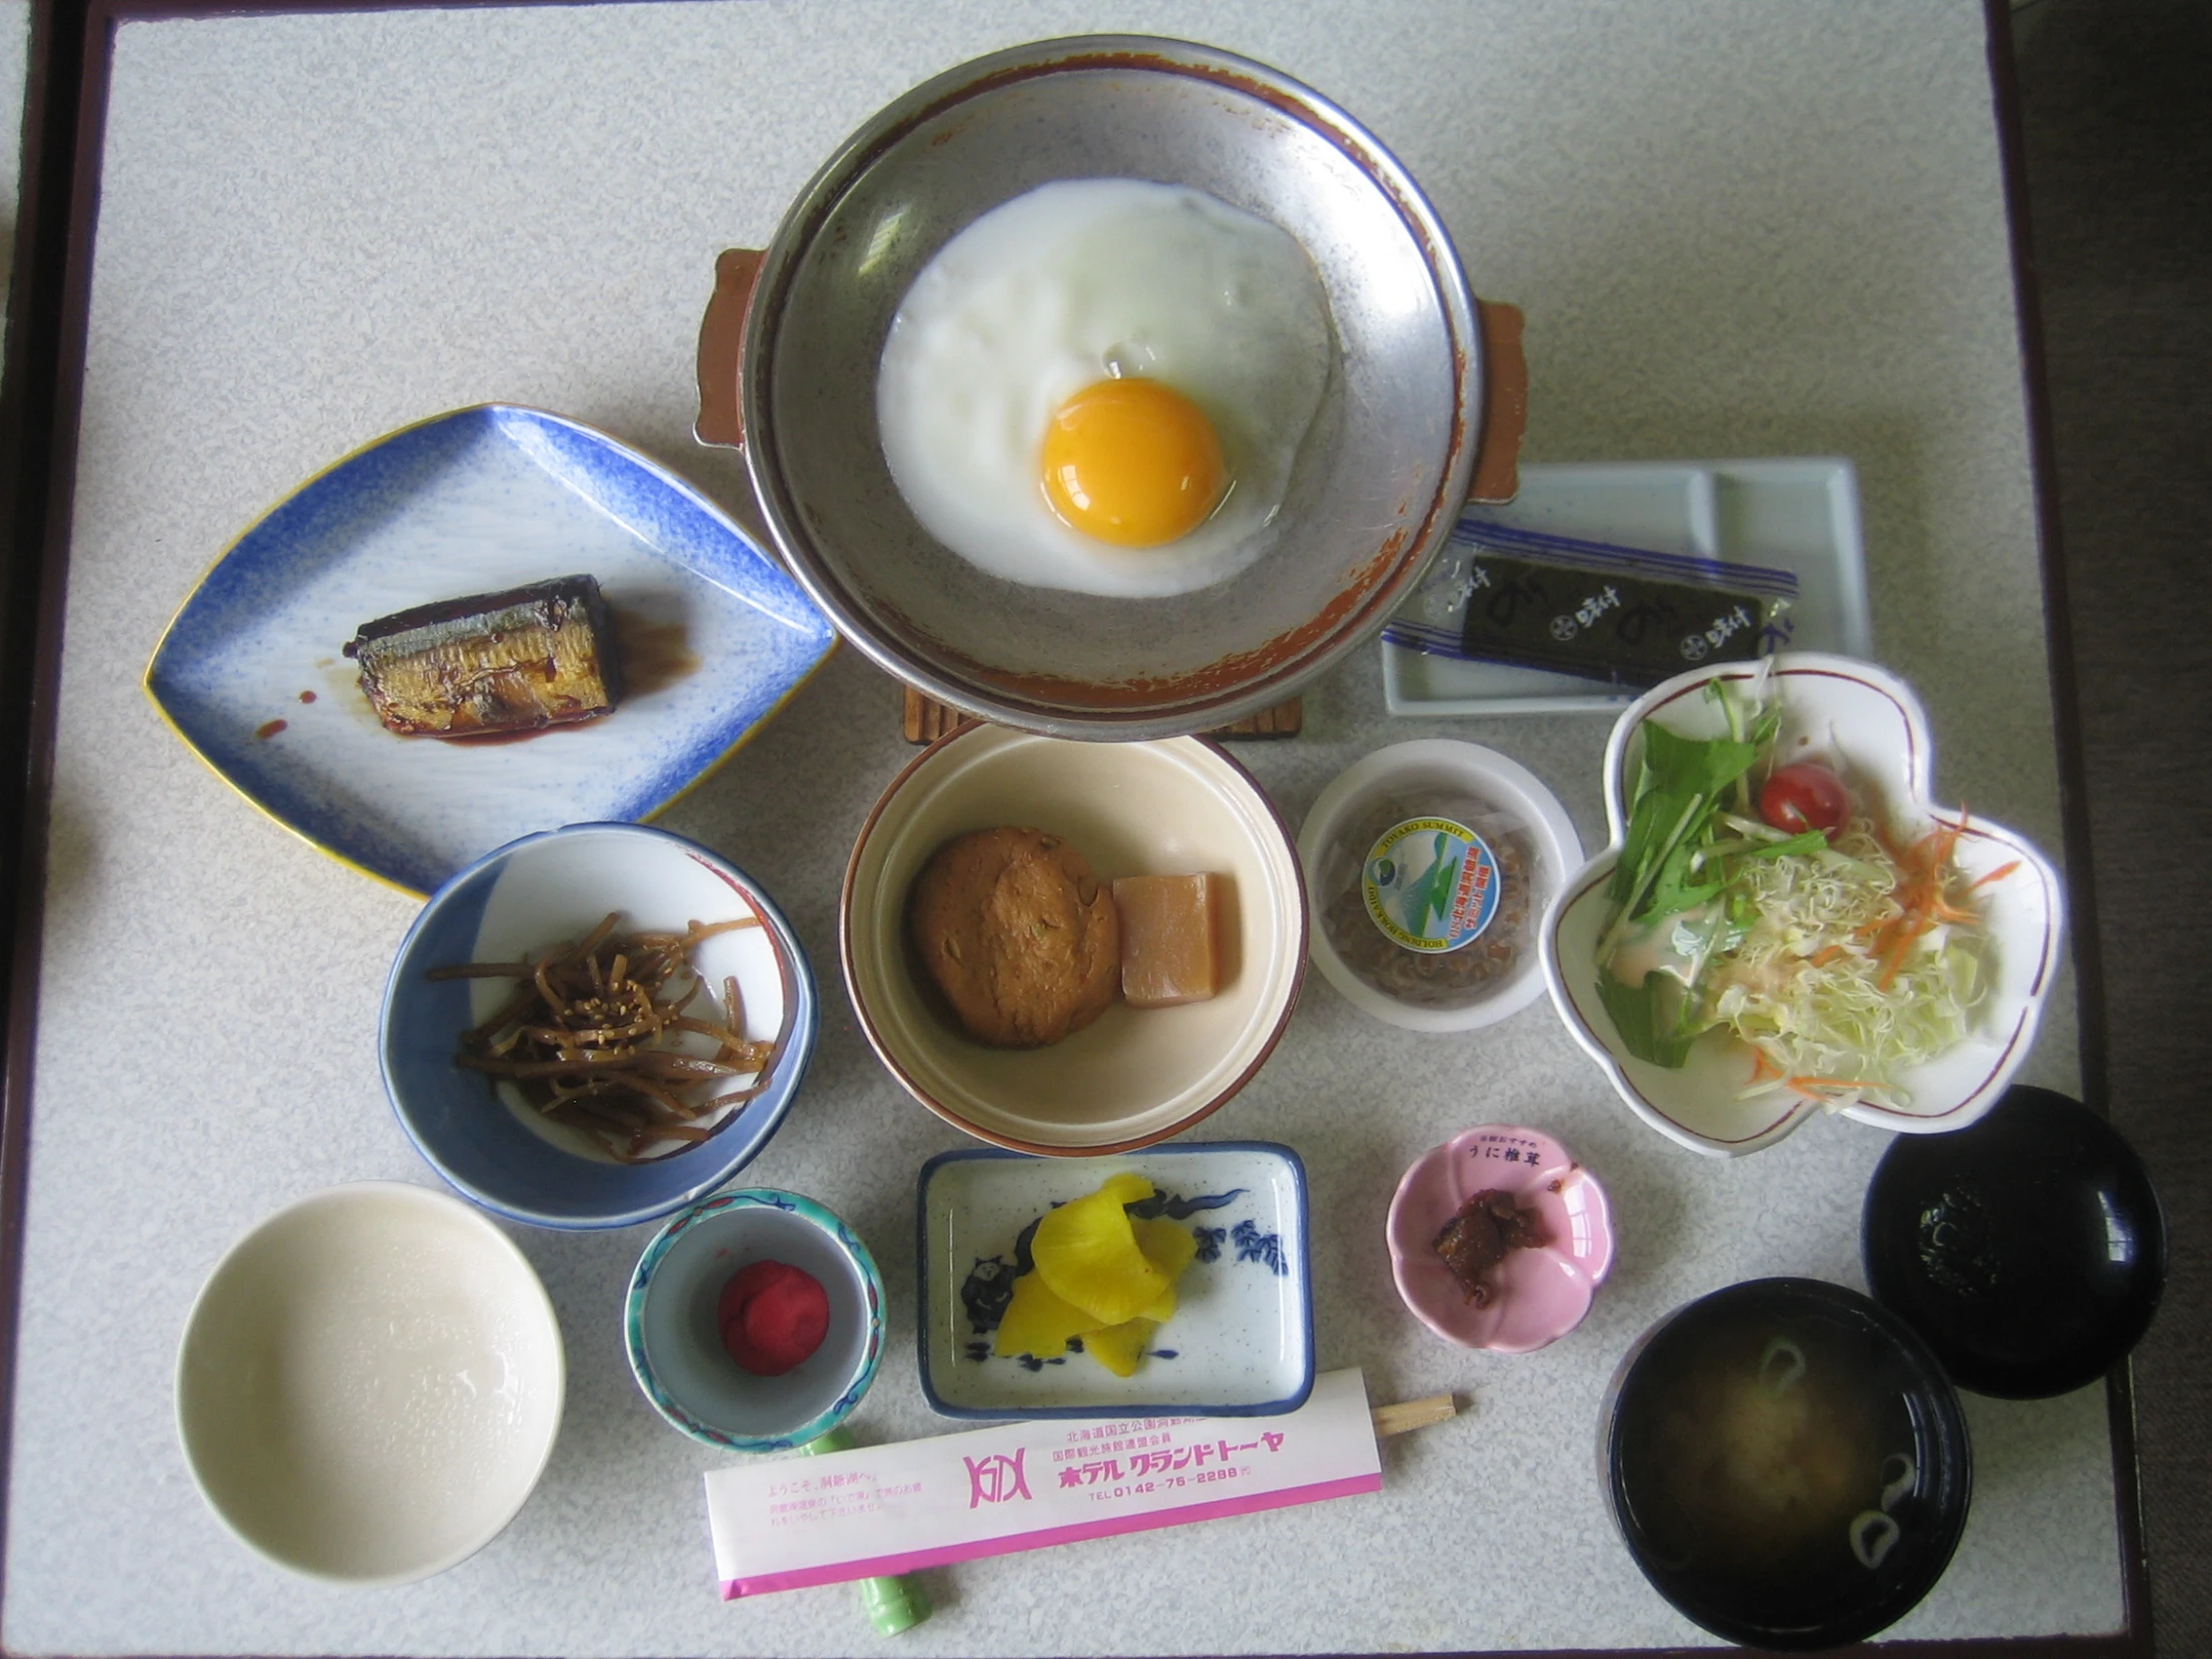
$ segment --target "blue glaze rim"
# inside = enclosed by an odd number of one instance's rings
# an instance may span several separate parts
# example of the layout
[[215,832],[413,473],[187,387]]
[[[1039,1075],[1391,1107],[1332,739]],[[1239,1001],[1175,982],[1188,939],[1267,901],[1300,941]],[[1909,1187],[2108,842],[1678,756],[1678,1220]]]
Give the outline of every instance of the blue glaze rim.
[[390,495],[419,488],[423,478],[489,435],[514,444],[549,477],[626,527],[647,552],[793,633],[798,655],[740,695],[721,701],[718,715],[686,726],[673,756],[625,783],[612,809],[630,823],[656,817],[714,772],[785,706],[835,649],[838,635],[801,587],[722,507],[670,469],[605,433],[565,416],[521,405],[490,402],[440,412],[373,438],[311,475],[246,527],[210,565],[168,623],[142,677],[142,692],[181,742],[251,804],[326,855],[416,897],[449,878],[432,848],[360,821],[295,778],[260,766],[255,745],[227,729],[195,683],[211,664],[220,664],[260,609],[309,575],[351,557],[345,528]]
[[[378,1067],[394,1118],[419,1155],[455,1192],[490,1213],[518,1224],[558,1231],[597,1231],[657,1221],[726,1185],[759,1155],[786,1117],[810,1067],[819,1027],[818,991],[810,960],[789,920],[758,884],[722,855],[664,829],[625,823],[587,823],[526,834],[486,854],[447,880],[425,903],[395,952],[379,1007]],[[744,1107],[740,1120],[695,1150],[638,1165],[603,1164],[568,1153],[520,1128],[497,1149],[520,1158],[519,1173],[543,1178],[575,1195],[576,1207],[567,1211],[502,1196],[432,1144],[413,1101],[417,1078],[426,1081],[452,1065],[405,1041],[403,1000],[421,974],[424,947],[434,942],[441,960],[466,960],[501,865],[533,843],[581,832],[603,832],[661,840],[716,871],[760,910],[790,964],[791,1032],[770,1087]],[[443,981],[457,1008],[466,1009],[467,980]],[[456,1017],[453,1032],[466,1028]]]
[[1302,1223],[1297,1240],[1287,1253],[1293,1279],[1300,1291],[1303,1364],[1299,1386],[1279,1399],[1241,1404],[1208,1404],[1113,1401],[1092,1405],[1002,1407],[978,1407],[948,1402],[933,1385],[931,1361],[929,1187],[939,1169],[952,1164],[975,1161],[1078,1164],[1082,1160],[1050,1159],[999,1148],[957,1148],[934,1155],[921,1166],[916,1185],[917,1359],[921,1390],[934,1412],[956,1419],[985,1420],[1196,1415],[1231,1417],[1282,1415],[1307,1403],[1317,1375],[1311,1247],[1312,1217],[1308,1177],[1301,1156],[1287,1144],[1253,1140],[1153,1144],[1120,1156],[1132,1160],[1223,1152],[1246,1153],[1279,1160],[1290,1173]]
[[[705,1444],[752,1454],[788,1450],[813,1441],[836,1426],[850,1413],[871,1385],[879,1366],[883,1340],[884,1285],[874,1259],[858,1236],[833,1211],[802,1195],[777,1189],[755,1188],[721,1194],[698,1204],[663,1227],[646,1248],[632,1274],[624,1303],[624,1341],[630,1372],[650,1404],[672,1425]],[[659,1266],[679,1238],[696,1226],[730,1210],[772,1208],[799,1217],[829,1234],[859,1270],[866,1298],[866,1336],[861,1362],[837,1399],[824,1411],[784,1434],[758,1437],[738,1436],[700,1420],[661,1385],[651,1369],[644,1342],[643,1318]]]

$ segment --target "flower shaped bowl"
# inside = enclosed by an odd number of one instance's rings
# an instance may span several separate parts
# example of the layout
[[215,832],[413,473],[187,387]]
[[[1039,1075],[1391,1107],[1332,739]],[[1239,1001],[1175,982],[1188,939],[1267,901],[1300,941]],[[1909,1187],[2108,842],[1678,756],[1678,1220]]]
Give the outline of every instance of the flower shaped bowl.
[[[1926,712],[1904,682],[1870,663],[1820,654],[1784,654],[1772,659],[1770,684],[1783,709],[1775,752],[1793,761],[1821,761],[1835,768],[1894,834],[1912,838],[1943,825],[1959,830],[1952,860],[1967,881],[1993,877],[1974,894],[1982,920],[1984,991],[1964,1041],[1896,1077],[1897,1105],[1862,1102],[1842,1107],[1846,1116],[1902,1132],[1933,1133],[1964,1128],[1993,1107],[2029,1051],[2058,956],[2064,904],[2056,871],[2029,842],[1998,825],[1931,803],[1933,744]],[[1541,956],[1553,999],[1570,1032],[1604,1069],[1629,1108],[1661,1134],[1701,1154],[1730,1157],[1761,1150],[1784,1138],[1824,1106],[1785,1089],[1744,1097],[1754,1067],[1749,1049],[1712,1034],[1700,1040],[1681,1069],[1667,1069],[1631,1056],[1599,998],[1596,948],[1612,911],[1605,891],[1626,835],[1629,782],[1641,754],[1640,728],[1652,719],[1685,736],[1705,739],[1723,732],[1723,713],[1702,694],[1710,681],[1750,682],[1760,671],[1755,665],[1729,663],[1685,674],[1654,688],[1622,714],[1609,741],[1604,766],[1610,844],[1569,879],[1544,921]]]
[[[1459,1346],[1513,1354],[1533,1352],[1564,1336],[1581,1323],[1613,1263],[1614,1241],[1605,1191],[1554,1138],[1529,1128],[1491,1124],[1466,1131],[1417,1159],[1402,1178],[1387,1215],[1387,1236],[1395,1285],[1407,1308],[1436,1335]],[[1479,1308],[1436,1252],[1433,1242],[1468,1199],[1491,1190],[1510,1193],[1519,1209],[1535,1211],[1547,1237],[1542,1247],[1510,1252],[1485,1279],[1492,1293]]]

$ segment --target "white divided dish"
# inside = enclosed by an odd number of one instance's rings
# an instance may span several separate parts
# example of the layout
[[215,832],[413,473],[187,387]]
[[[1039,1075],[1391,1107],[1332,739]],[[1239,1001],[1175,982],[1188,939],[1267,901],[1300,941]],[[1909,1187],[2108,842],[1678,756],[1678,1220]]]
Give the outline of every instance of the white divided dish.
[[[1472,509],[1468,516],[1533,531],[1788,571],[1799,581],[1789,649],[1868,657],[1873,647],[1855,467],[1843,457],[1690,462],[1524,464],[1519,493],[1510,504]],[[1490,715],[1622,709],[1637,700],[1638,690],[1543,670],[1434,655],[1385,643],[1382,645],[1385,705],[1392,715]]]
[[548,1460],[562,1414],[566,1367],[555,1313],[533,1269],[507,1236],[456,1198],[403,1184],[362,1183],[327,1189],[278,1212],[245,1235],[211,1275],[190,1316],[179,1360],[176,1408],[188,1464],[214,1511],[243,1541],[276,1563],[320,1580],[387,1586],[426,1577],[462,1561],[499,1533],[525,1501]]
[[[1072,1161],[981,1149],[942,1153],[922,1168],[918,1198],[922,1284],[921,1375],[929,1404],[945,1415],[980,1418],[1170,1414],[1270,1415],[1295,1410],[1311,1391],[1315,1368],[1306,1173],[1295,1151],[1270,1142],[1222,1142],[1154,1146],[1129,1155]],[[1147,1177],[1167,1202],[1161,1213],[1193,1227],[1201,1251],[1176,1284],[1177,1313],[1157,1329],[1146,1357],[1129,1378],[1117,1378],[1089,1355],[1073,1352],[1051,1362],[991,1354],[995,1321],[986,1311],[1010,1295],[1020,1233],[1053,1208],[1096,1191],[1108,1177],[1127,1170]]]

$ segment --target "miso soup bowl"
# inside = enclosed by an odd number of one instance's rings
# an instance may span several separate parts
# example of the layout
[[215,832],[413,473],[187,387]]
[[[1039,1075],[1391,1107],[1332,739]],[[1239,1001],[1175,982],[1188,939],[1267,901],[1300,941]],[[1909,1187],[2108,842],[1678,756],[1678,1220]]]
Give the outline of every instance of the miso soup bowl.
[[[1347,113],[1282,72],[1210,47],[1149,37],[1096,36],[1031,43],[974,60],[915,87],[863,123],[805,187],[765,251],[726,251],[701,334],[699,438],[742,447],[767,527],[791,571],[845,638],[905,684],[968,713],[1041,733],[1074,738],[1144,739],[1210,730],[1275,704],[1374,634],[1422,573],[1474,487],[1484,500],[1510,498],[1526,393],[1516,310],[1475,304],[1443,222],[1404,169]],[[1047,183],[1104,176],[1190,187],[1282,227],[1304,247],[1322,280],[1338,351],[1327,390],[1259,559],[1246,574],[1173,599],[1114,599],[1010,582],[982,573],[925,532],[902,498],[881,454],[874,398],[878,361],[893,316],[913,279],[947,242],[982,215]]]
[[[1965,1524],[1971,1485],[1970,1448],[1962,1406],[1936,1359],[1909,1327],[1861,1294],[1820,1280],[1778,1278],[1735,1284],[1677,1309],[1637,1339],[1614,1374],[1600,1412],[1600,1482],[1621,1538],[1651,1586],[1689,1620],[1732,1642],[1774,1649],[1811,1651],[1861,1641],[1895,1623],[1921,1601],[1945,1570]],[[1805,1497],[1838,1532],[1815,1538],[1829,1575],[1816,1587],[1730,1552],[1710,1458],[1725,1445],[1740,1465],[1765,1460],[1827,1501]],[[1891,1423],[1857,1436],[1824,1432],[1849,1416],[1857,1398],[1873,1400]],[[1776,1508],[1765,1530],[1789,1525],[1790,1511]],[[1681,1387],[1686,1369],[1703,1368],[1692,1388]],[[1664,1440],[1649,1433],[1664,1418]]]

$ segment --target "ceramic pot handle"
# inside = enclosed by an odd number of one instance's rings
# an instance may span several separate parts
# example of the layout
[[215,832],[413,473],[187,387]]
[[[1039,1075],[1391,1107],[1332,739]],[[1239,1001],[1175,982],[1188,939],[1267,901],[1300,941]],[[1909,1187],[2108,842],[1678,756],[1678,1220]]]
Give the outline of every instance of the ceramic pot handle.
[[1526,427],[1528,376],[1522,341],[1524,317],[1520,308],[1507,302],[1477,301],[1485,363],[1484,417],[1468,500],[1492,504],[1512,501],[1518,489],[1518,455]]
[[741,448],[744,440],[741,388],[743,345],[747,315],[765,256],[762,250],[729,249],[717,257],[715,289],[709,300],[700,327],[697,363],[699,410],[693,431],[701,444]]

